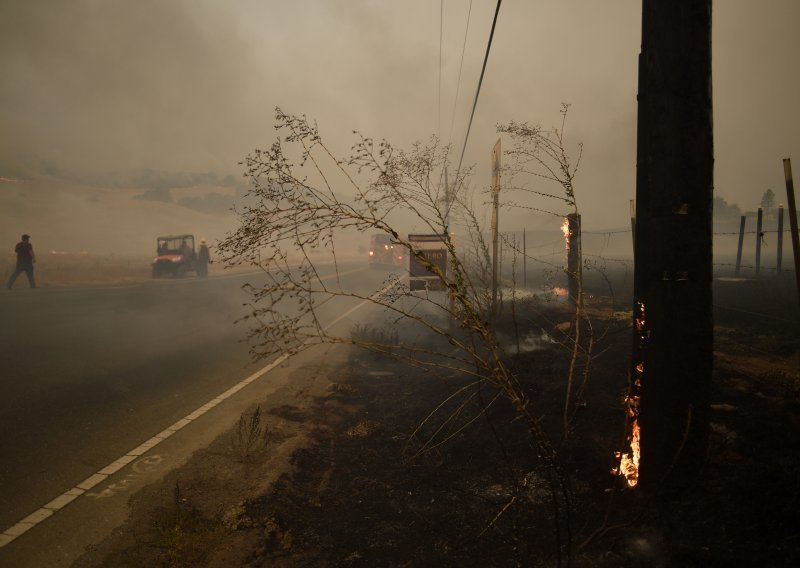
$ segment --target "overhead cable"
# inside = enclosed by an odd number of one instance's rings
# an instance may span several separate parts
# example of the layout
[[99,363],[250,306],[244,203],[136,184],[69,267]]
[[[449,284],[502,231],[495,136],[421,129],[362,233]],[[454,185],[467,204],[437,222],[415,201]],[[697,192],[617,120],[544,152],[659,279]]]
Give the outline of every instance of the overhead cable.
[[460,89],[460,84],[467,40],[471,16],[472,0],[470,0],[463,42],[458,75],[455,97],[451,120],[451,124],[448,139],[448,144],[452,143],[452,137]]
[[[472,108],[463,146],[456,173],[456,179],[455,184],[459,183],[458,178],[462,164],[475,112],[477,105],[482,84],[489,56],[497,21],[502,0],[498,0],[488,41],[481,72]],[[448,204],[448,214],[452,204],[452,202]]]

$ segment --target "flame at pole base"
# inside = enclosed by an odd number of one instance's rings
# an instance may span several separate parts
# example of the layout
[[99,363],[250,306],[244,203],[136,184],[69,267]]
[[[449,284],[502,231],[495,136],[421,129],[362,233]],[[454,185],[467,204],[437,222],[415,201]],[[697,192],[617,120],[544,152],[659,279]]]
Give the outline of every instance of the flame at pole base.
[[624,477],[629,487],[635,487],[638,482],[640,452],[639,443],[639,428],[638,424],[635,420],[632,424],[632,434],[630,440],[631,452],[619,455],[620,459],[620,464],[615,473]]
[[627,452],[618,452],[614,455],[620,460],[618,467],[611,472],[624,477],[629,487],[633,488],[638,484],[640,457],[640,428],[639,424],[640,410],[640,394],[645,368],[643,357],[649,335],[646,325],[644,303],[636,301],[635,308],[634,321],[636,337],[641,357],[633,369],[633,376],[629,382],[629,392],[625,400],[625,406],[631,429],[627,440],[631,450]]

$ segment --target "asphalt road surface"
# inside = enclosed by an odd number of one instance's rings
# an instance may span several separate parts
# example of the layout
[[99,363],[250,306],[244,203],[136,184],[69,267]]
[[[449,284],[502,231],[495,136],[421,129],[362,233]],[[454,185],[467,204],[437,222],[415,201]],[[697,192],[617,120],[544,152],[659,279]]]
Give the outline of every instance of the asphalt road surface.
[[[249,298],[240,288],[245,281],[256,284],[263,275],[252,274],[204,279],[159,280],[135,285],[62,288],[28,290],[24,282],[0,296],[0,344],[3,348],[0,375],[0,531],[7,531],[54,499],[69,500],[64,494],[204,405],[267,363],[250,361],[245,325],[233,323],[248,310],[242,305]],[[359,267],[345,267],[343,286],[364,292],[377,290],[383,276]],[[323,319],[333,320],[358,303],[354,300],[338,300],[323,309]],[[4,565],[2,548],[10,542],[6,533],[5,542],[0,542],[0,565]],[[35,543],[36,526],[25,537]]]

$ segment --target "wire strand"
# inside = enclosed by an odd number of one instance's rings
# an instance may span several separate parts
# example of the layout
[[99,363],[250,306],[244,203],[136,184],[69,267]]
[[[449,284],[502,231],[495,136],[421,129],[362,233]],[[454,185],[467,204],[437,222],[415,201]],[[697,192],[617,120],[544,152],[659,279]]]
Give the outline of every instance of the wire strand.
[[470,0],[463,42],[456,88],[456,90],[451,119],[451,124],[448,139],[448,146],[452,141],[452,136],[455,120],[460,90],[460,85],[466,46],[471,16],[472,0]]
[[440,26],[439,49],[439,64],[438,87],[438,113],[437,117],[438,123],[438,129],[437,134],[440,140],[441,138],[441,106],[442,74],[442,54],[443,32],[443,4],[444,0],[440,0]]
[[[487,45],[487,47],[477,88],[464,141],[458,166],[456,170],[456,178],[454,183],[458,183],[458,179],[469,137],[473,120],[479,97],[480,92],[486,69],[500,9],[502,0],[498,0]],[[452,203],[448,203],[447,208],[448,214]]]

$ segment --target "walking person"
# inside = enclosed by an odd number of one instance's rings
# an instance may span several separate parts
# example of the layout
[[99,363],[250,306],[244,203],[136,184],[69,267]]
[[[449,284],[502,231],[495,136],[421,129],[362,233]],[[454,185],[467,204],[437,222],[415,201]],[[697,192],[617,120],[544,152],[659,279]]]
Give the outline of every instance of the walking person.
[[15,252],[17,256],[16,269],[8,281],[7,288],[11,289],[18,276],[24,272],[28,279],[31,288],[36,288],[33,265],[36,261],[34,252],[31,244],[29,235],[23,234],[21,237],[22,240],[15,246]]
[[200,240],[200,245],[198,255],[198,261],[197,274],[202,277],[208,277],[208,265],[212,262],[210,259],[209,247],[206,243],[206,239],[204,238]]

